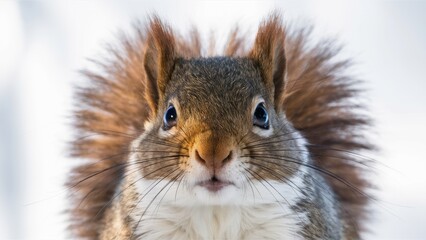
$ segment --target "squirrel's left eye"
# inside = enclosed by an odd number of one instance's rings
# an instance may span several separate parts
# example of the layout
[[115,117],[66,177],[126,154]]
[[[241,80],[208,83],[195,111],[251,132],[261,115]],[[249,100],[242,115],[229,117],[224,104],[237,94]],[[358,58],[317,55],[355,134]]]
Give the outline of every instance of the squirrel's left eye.
[[254,125],[261,128],[266,130],[269,129],[269,116],[267,111],[263,103],[259,103],[261,104],[258,104],[254,112],[253,117],[253,125]]
[[163,117],[163,126],[164,130],[167,130],[175,126],[176,126],[177,122],[177,113],[175,107],[172,105],[170,105],[167,109]]

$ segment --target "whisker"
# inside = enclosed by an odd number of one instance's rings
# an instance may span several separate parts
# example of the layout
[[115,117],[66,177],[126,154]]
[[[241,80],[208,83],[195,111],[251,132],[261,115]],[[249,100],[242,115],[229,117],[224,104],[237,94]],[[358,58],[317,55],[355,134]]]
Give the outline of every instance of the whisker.
[[377,162],[376,160],[370,157],[366,156],[363,155],[357,152],[352,151],[344,149],[336,148],[337,147],[332,147],[324,145],[316,144],[308,143],[310,144],[307,144],[308,147],[321,148],[328,150],[339,152],[341,152],[355,156],[360,158],[365,159],[372,162]]
[[182,174],[182,178],[178,181],[178,185],[175,192],[175,203],[177,199],[177,196],[178,190],[182,181],[185,176],[186,175]]
[[[173,169],[172,169],[160,175],[161,178],[155,180],[154,183],[147,187],[147,191],[145,194],[141,194],[144,195],[139,199],[137,204],[132,208],[128,215],[130,215],[134,210],[137,206],[143,199],[145,197],[163,180],[173,172],[179,169],[178,167]],[[174,165],[168,165],[155,170],[155,171],[152,172],[157,172],[161,170],[163,170],[169,167],[176,166],[176,164],[172,164]]]
[[179,141],[184,141],[182,142],[186,144],[189,145],[188,138],[189,140],[189,135],[187,133],[184,129],[185,128],[180,128],[180,132],[182,133],[182,139]]
[[270,136],[265,138],[261,138],[256,140],[250,141],[252,142],[248,142],[245,144],[249,147],[252,147],[256,145],[251,145],[254,143],[268,140],[272,140],[286,136],[290,134],[296,133],[297,132],[296,130],[294,131],[281,133],[281,134]]
[[174,151],[158,150],[141,150],[137,149],[139,150],[133,150],[128,152],[141,153],[170,153],[179,154],[182,152],[178,151]]
[[238,140],[236,145],[238,145],[242,142],[243,142],[245,138],[249,136],[250,131],[248,131],[240,138],[239,142]]
[[[329,194],[323,194],[323,198],[324,196],[328,201],[332,202],[335,200],[330,197],[330,196],[335,194],[328,188],[321,188],[322,191],[324,191]],[[309,179],[313,181],[314,184],[318,187],[322,186],[322,184],[316,179],[312,177],[309,177]],[[344,211],[347,216],[353,220],[350,222],[354,222],[353,218],[351,216],[345,207],[346,206],[342,206],[342,211]],[[280,166],[278,167],[282,167],[285,165],[283,165],[279,163],[263,160],[261,161],[265,161],[268,163],[274,164]],[[296,187],[302,192],[302,189],[293,182],[287,178],[288,181],[292,183],[292,185]],[[260,164],[256,164],[252,162],[250,163],[257,166],[262,165]],[[318,211],[321,207],[320,207],[315,204],[315,205]],[[293,167],[293,169],[300,171],[302,170]],[[309,174],[306,170],[304,173],[305,174]],[[253,158],[255,160],[259,161],[259,159]],[[298,195],[299,194],[295,191],[296,194]],[[284,166],[286,167],[290,167],[291,166]],[[268,171],[271,172],[272,175],[271,169],[270,171]]]
[[293,163],[302,165],[303,166],[307,167],[322,173],[337,180],[355,191],[363,196],[367,197],[371,199],[375,199],[374,198],[361,190],[349,182],[345,179],[326,169],[314,165],[301,162],[300,159],[297,159],[289,157],[285,157],[277,155],[273,155],[269,154],[267,155],[252,155],[253,157],[257,157],[270,159],[277,160],[282,160]]
[[[155,152],[162,153],[160,152],[171,154],[171,153],[180,154],[180,152],[162,151],[155,151],[131,150],[123,150],[122,152],[99,159],[95,161],[94,160],[89,158],[85,161],[92,162],[94,163],[86,164],[85,166],[86,168],[100,164],[98,163],[100,162],[107,161],[120,156],[132,153],[146,153]],[[185,155],[181,157],[185,157],[187,155]]]
[[[288,205],[288,206],[292,206],[284,196],[268,181],[260,175],[254,171],[251,170],[247,168],[246,170],[255,174],[261,179],[264,181],[273,189],[279,194]],[[285,213],[285,209],[281,204],[281,203],[275,196],[275,195],[270,192],[274,198],[275,198],[277,202],[281,207],[284,211]],[[296,214],[299,219],[301,223],[303,220],[297,212]],[[267,189],[268,189],[263,183],[262,181],[258,181]]]
[[[108,201],[107,205],[104,205],[101,210],[99,210],[95,217],[96,218],[99,213],[102,212],[103,209],[112,203],[113,200],[115,199],[125,191],[131,187],[139,181],[157,172],[164,168],[160,168],[150,172],[150,173],[145,174],[136,180],[131,183],[123,189],[121,191]],[[134,173],[140,170],[141,169],[134,169],[130,172],[126,173],[126,175],[122,178],[124,179],[128,177],[126,176],[129,176]],[[152,184],[151,185],[147,187],[149,188]],[[166,165],[165,167],[167,167]]]
[[245,168],[245,169],[249,174],[263,185],[265,189],[267,189],[270,194],[274,197],[277,203],[281,203],[280,202],[270,190],[262,181],[259,180],[261,180],[265,181],[265,179],[263,178],[258,174],[254,171],[250,170],[249,168]]
[[305,139],[302,137],[296,137],[292,138],[284,139],[273,141],[265,141],[261,143],[252,145],[247,145],[244,147],[240,149],[245,149],[257,147],[262,146],[278,143],[284,143],[290,141],[292,141],[300,139]]
[[[177,147],[181,147],[182,146],[182,142],[188,144],[189,144],[187,140],[188,138],[186,133],[184,129],[180,128],[180,132],[184,134],[180,136],[179,136],[175,139],[170,139],[160,138],[162,139],[156,138],[152,138],[149,136],[148,136],[143,140],[157,141],[161,141],[165,142],[169,144],[169,146]],[[184,148],[187,150],[189,149]]]
[[172,178],[169,182],[172,182],[169,187],[164,194],[157,205],[153,212],[154,212],[154,216],[155,214],[156,213],[157,213],[162,201],[169,191],[178,178],[184,174],[184,172],[182,169],[176,176]]
[[[155,184],[156,185],[152,186],[153,184],[150,185],[151,188],[149,190],[145,195],[141,197],[141,198],[133,207],[129,212],[127,215],[129,217],[137,206],[138,206],[144,197],[159,183],[165,178],[170,174],[168,173],[174,172],[171,170],[165,173],[160,175],[161,176],[165,176],[161,179],[157,180],[154,182]],[[152,172],[156,172],[160,170],[164,170],[165,168],[170,167],[170,165],[168,165],[155,170],[155,171]],[[134,235],[134,231],[132,231],[132,233],[130,237],[130,239],[132,239]],[[175,166],[176,165],[171,165],[171,166]],[[135,227],[134,230],[136,229]],[[177,167],[176,169],[178,169]]]
[[[91,134],[85,135],[74,139],[72,142],[79,142],[83,140],[92,138],[96,136],[104,136],[107,134],[101,133],[93,133]],[[129,139],[133,139],[133,138],[125,136],[109,134],[107,135],[110,135],[122,137],[129,138]]]
[[176,143],[169,143],[166,141],[163,140],[165,139],[160,139],[160,142],[159,139],[152,139],[147,137],[147,138],[144,139],[145,142],[156,144],[162,146],[178,149],[182,149],[181,145]]
[[[325,145],[321,145],[308,143],[309,144],[306,144],[307,147],[320,148],[331,151],[340,152],[358,157],[359,158],[376,163],[376,160],[370,157],[366,156],[363,155],[357,152],[348,150],[346,149],[341,149],[333,147],[330,147]],[[288,149],[282,150],[275,150],[277,149],[270,150],[266,147],[262,148],[254,148],[252,149],[257,149],[271,151],[297,151],[295,150]],[[310,152],[312,151],[306,150],[297,150],[300,151]]]
[[271,150],[266,148],[258,148],[250,149],[254,152],[259,153],[279,152],[300,152],[307,153],[311,156],[318,157],[322,157],[333,158],[333,159],[349,161],[363,166],[367,168],[371,168],[376,169],[374,165],[371,165],[367,164],[371,161],[367,160],[363,161],[359,160],[349,157],[339,156],[326,154],[322,154],[312,153],[312,152],[308,150],[298,149],[273,149]]
[[[260,163],[257,163],[253,161],[252,160],[251,164],[256,166],[268,172],[276,177],[281,180],[281,181],[291,183],[289,184],[288,184],[292,189],[296,195],[299,195],[299,191],[298,193],[294,188],[294,187],[298,188],[301,193],[303,190],[287,177],[276,172]],[[283,172],[282,171],[282,169],[277,169],[279,170],[284,174],[287,174]],[[274,163],[272,162],[267,162],[270,163]],[[281,165],[280,165],[281,167],[283,166]],[[277,165],[279,165],[278,163]],[[292,185],[294,186],[291,186]]]
[[[111,205],[115,199],[119,197],[121,195],[127,190],[131,187],[137,182],[144,178],[145,177],[140,177],[139,179],[133,182],[129,185],[124,188],[119,192],[112,197],[96,214],[92,219],[93,220],[97,218],[100,213],[102,213],[102,211]],[[138,171],[140,169],[133,169],[131,173],[127,173],[123,178],[124,179],[128,176]]]
[[[243,173],[242,173],[245,178],[249,184],[248,185],[250,186],[252,193],[253,198],[253,202],[255,205],[255,195],[252,181],[247,175],[244,171]],[[256,189],[260,197],[263,199],[262,196],[257,188]],[[256,187],[255,185],[254,187]]]
[[[68,188],[69,189],[75,188],[77,186],[83,182],[91,178],[108,171],[114,169],[116,169],[116,171],[121,170],[127,166],[131,166],[137,164],[153,161],[157,159],[171,158],[173,158],[168,160],[157,162],[143,167],[148,167],[157,164],[164,163],[162,162],[177,160],[176,156],[177,157],[182,156],[180,155],[174,155],[170,156],[166,156],[151,158],[143,159],[143,161],[136,161],[132,163],[128,163],[128,162],[118,164],[108,167],[90,175],[85,177],[84,178]],[[182,155],[185,156],[187,155]]]
[[107,161],[112,159],[116,157],[117,157],[131,153],[131,151],[127,150],[123,150],[122,152],[112,155],[99,159],[88,158],[84,159],[88,162],[94,162],[86,165],[84,166],[89,167],[96,165],[100,162]]
[[[280,167],[284,167],[293,169],[299,171],[301,171],[305,174],[309,174],[309,172],[308,171],[304,171],[304,173],[301,169],[294,167],[290,166],[286,166],[283,164],[275,162],[273,162],[262,159],[253,158],[252,160],[254,160],[260,162],[265,162],[276,165]],[[290,182],[302,192],[303,190],[293,182],[289,179],[287,178],[286,180]],[[308,178],[310,179],[316,183],[318,187],[320,184],[320,182],[316,179],[312,177]],[[329,194],[333,194],[329,188],[327,191]],[[260,164],[253,164],[253,162],[251,163],[254,165],[262,165]],[[324,191],[327,189],[321,189]],[[276,175],[275,177],[277,177]],[[330,198],[329,200],[331,200]]]
[[97,134],[102,135],[100,134],[108,135],[112,135],[125,137],[132,138],[137,138],[137,135],[133,135],[123,132],[116,131],[104,129],[91,129],[87,131],[89,132],[93,132],[96,136]]
[[[335,193],[330,189],[324,188],[320,188],[323,190],[321,191],[325,191],[330,194],[326,195],[328,194],[323,195],[328,201],[332,202],[333,200],[334,199],[330,198],[330,195],[334,195]],[[351,221],[353,224],[357,224],[356,223],[353,217],[351,217],[351,215],[346,209],[344,205],[342,205],[342,209],[341,209]],[[316,179],[312,177],[309,177],[314,183],[317,186],[321,186],[320,182]],[[278,163],[269,161],[263,159],[260,161],[264,161],[269,163],[274,164],[278,166],[282,166]],[[304,170],[305,174],[309,174],[309,172],[305,171]],[[322,207],[319,207],[314,203],[317,208],[319,209]],[[375,199],[370,196],[366,196],[372,199]],[[299,171],[301,171],[300,168]],[[255,159],[257,158],[252,158]],[[257,160],[259,161],[258,158]],[[290,166],[285,166],[288,167]],[[295,167],[294,169],[296,169]],[[356,227],[355,225],[354,227]]]
[[[168,181],[166,185],[161,188],[159,192],[157,192],[153,199],[150,202],[147,206],[144,211],[141,215],[138,221],[138,222],[134,228],[135,229],[137,229],[141,221],[141,220],[149,208],[152,204],[153,202],[164,189],[169,185],[171,181]],[[141,201],[152,189],[166,178],[176,171],[180,169],[178,168],[176,168],[176,169],[172,171],[158,181],[156,185],[150,189],[150,191],[145,194],[138,202],[136,205],[137,206]],[[132,239],[134,232],[133,230],[131,237]],[[134,209],[133,207],[132,211]]]

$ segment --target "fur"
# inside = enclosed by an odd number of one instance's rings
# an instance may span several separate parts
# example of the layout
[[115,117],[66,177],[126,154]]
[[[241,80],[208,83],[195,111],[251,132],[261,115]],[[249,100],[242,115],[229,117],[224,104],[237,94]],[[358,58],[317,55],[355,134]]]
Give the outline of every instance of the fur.
[[[322,238],[340,238],[357,239],[362,232],[367,215],[366,208],[370,198],[365,192],[370,186],[365,174],[368,169],[369,160],[357,154],[375,147],[364,138],[363,133],[370,125],[370,119],[361,113],[364,107],[353,100],[360,96],[359,82],[345,73],[351,62],[335,60],[340,48],[332,41],[323,41],[315,45],[309,42],[310,28],[283,28],[280,17],[273,15],[261,25],[253,47],[250,51],[245,50],[247,41],[236,28],[231,34],[222,54],[230,58],[201,58],[203,51],[199,35],[194,29],[187,38],[177,34],[154,16],[146,27],[136,27],[135,36],[122,38],[120,47],[111,49],[108,61],[99,64],[103,70],[99,73],[83,71],[92,84],[81,88],[77,92],[78,103],[74,125],[78,132],[75,140],[72,144],[72,156],[87,161],[72,170],[67,185],[74,203],[70,210],[71,222],[70,228],[74,236],[86,239],[107,239],[118,234],[119,240],[146,234],[146,239],[184,239],[243,239],[297,237],[309,239]],[[197,206],[188,202],[182,205],[161,204],[155,214],[165,221],[157,220],[137,227],[138,215],[145,211],[146,202],[136,206],[126,206],[131,202],[135,203],[152,179],[147,178],[132,185],[132,179],[138,179],[138,171],[130,168],[127,161],[138,157],[129,148],[148,136],[158,136],[155,124],[160,117],[159,111],[166,104],[163,100],[179,87],[207,88],[203,86],[192,86],[180,85],[173,78],[184,79],[187,68],[196,76],[198,70],[199,74],[211,71],[203,66],[217,66],[216,74],[226,76],[242,69],[239,73],[248,74],[253,78],[261,78],[265,87],[265,101],[273,107],[278,114],[273,118],[285,122],[284,129],[298,130],[301,141],[293,140],[300,153],[305,153],[310,167],[302,171],[288,172],[286,176],[295,181],[298,187],[291,187],[289,202],[280,204],[274,199],[262,205],[238,204],[232,209],[239,214],[229,216],[229,205],[209,206]],[[276,174],[257,168],[259,174],[271,180],[282,193],[288,192],[289,184],[277,183]],[[170,224],[187,228],[184,233],[178,229],[172,233],[167,230],[149,233],[150,223],[156,227]],[[322,226],[327,218],[332,219],[341,218],[335,230]],[[301,216],[278,220],[273,219],[276,214],[283,214],[288,210]],[[228,97],[231,102],[242,93],[236,81],[236,91]],[[202,128],[198,120],[188,118],[187,124]],[[236,121],[231,108],[223,118]],[[323,210],[306,199],[317,199]],[[209,92],[208,101],[215,102],[214,93]],[[217,93],[217,99],[227,99],[227,95]],[[176,185],[171,187],[170,193],[179,192]],[[275,194],[263,192],[258,195],[269,197]],[[119,194],[125,185],[130,189],[123,194]],[[139,208],[129,216],[130,208]],[[223,229],[229,220],[232,227]],[[250,199],[251,190],[246,192],[246,197]],[[237,131],[231,128],[225,130],[230,133]],[[182,115],[191,117],[191,111]],[[321,209],[317,211],[306,211],[306,209]],[[265,228],[252,229],[265,224]],[[261,184],[262,180],[257,179],[256,184]],[[197,98],[186,100],[191,103]],[[266,187],[256,186],[264,191]],[[120,233],[112,231],[120,228]],[[335,209],[328,212],[323,209]],[[246,103],[239,101],[236,105]],[[197,111],[202,112],[202,106]]]

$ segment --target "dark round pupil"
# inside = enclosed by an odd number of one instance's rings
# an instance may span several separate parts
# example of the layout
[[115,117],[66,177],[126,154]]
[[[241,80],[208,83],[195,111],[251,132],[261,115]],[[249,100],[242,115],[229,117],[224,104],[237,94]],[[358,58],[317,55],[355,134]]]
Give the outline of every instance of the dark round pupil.
[[261,103],[256,107],[253,118],[253,124],[263,129],[269,129],[269,119],[268,114],[263,104]]
[[164,129],[169,129],[176,125],[177,121],[177,114],[176,110],[173,105],[170,105],[166,111],[164,115],[163,121],[164,123]]
[[264,106],[258,106],[255,111],[254,115],[256,119],[260,122],[266,122],[268,117],[266,111],[263,107]]
[[174,107],[172,106],[170,106],[167,111],[166,114],[166,120],[168,121],[172,121],[176,120],[176,111]]

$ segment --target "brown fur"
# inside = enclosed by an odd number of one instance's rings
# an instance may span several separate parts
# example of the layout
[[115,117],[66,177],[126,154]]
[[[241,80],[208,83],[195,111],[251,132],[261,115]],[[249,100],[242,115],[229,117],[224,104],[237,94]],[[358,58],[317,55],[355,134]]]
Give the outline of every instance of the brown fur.
[[278,109],[281,105],[281,100],[282,92],[284,89],[284,76],[286,67],[286,63],[284,45],[285,32],[281,22],[281,18],[277,15],[273,15],[269,21],[264,23],[260,26],[254,43],[254,47],[249,54],[250,58],[255,59],[259,64],[263,74],[262,78],[266,81],[265,83],[271,95],[273,95],[271,99],[274,99],[275,105]]
[[175,38],[170,28],[162,25],[160,19],[155,16],[151,21],[151,26],[148,30],[148,38],[146,43],[146,47],[144,63],[144,67],[146,75],[146,81],[147,85],[146,98],[151,108],[151,111],[155,114],[158,106],[158,102],[164,92],[167,85],[167,81],[170,79],[176,57],[175,46]]
[[[85,163],[72,170],[68,183],[74,204],[71,210],[71,228],[73,235],[80,238],[95,239],[99,238],[99,230],[106,210],[104,206],[109,203],[123,175],[123,170],[130,142],[144,131],[143,123],[150,117],[154,117],[160,95],[164,90],[174,66],[173,59],[177,56],[184,58],[199,57],[203,51],[200,38],[196,30],[192,31],[188,38],[184,38],[174,33],[156,17],[150,19],[150,26],[136,28],[136,36],[131,38],[123,38],[121,47],[111,50],[111,59],[105,63],[100,63],[103,73],[85,72],[92,85],[80,88],[77,94],[79,104],[75,114],[75,127],[78,131],[76,139],[72,145],[72,156],[85,159]],[[362,228],[366,213],[365,208],[369,198],[364,192],[370,186],[364,176],[366,160],[355,154],[373,148],[363,137],[362,133],[369,124],[369,119],[359,113],[364,108],[351,100],[359,97],[358,81],[344,73],[349,65],[349,61],[335,61],[334,57],[339,51],[333,42],[324,42],[308,47],[310,30],[304,29],[283,29],[279,16],[273,15],[266,24],[261,25],[251,53],[246,51],[246,39],[240,35],[238,29],[232,31],[223,54],[227,56],[248,56],[257,60],[264,74],[263,78],[271,91],[276,107],[284,109],[288,120],[308,139],[310,152],[317,166],[338,177],[332,177],[325,175],[341,203],[346,222],[358,226],[346,235],[352,238],[357,237]],[[271,44],[269,52],[259,51],[261,44]],[[286,81],[277,84],[276,80],[281,78],[286,70]],[[266,62],[281,63],[277,65],[267,65]]]

